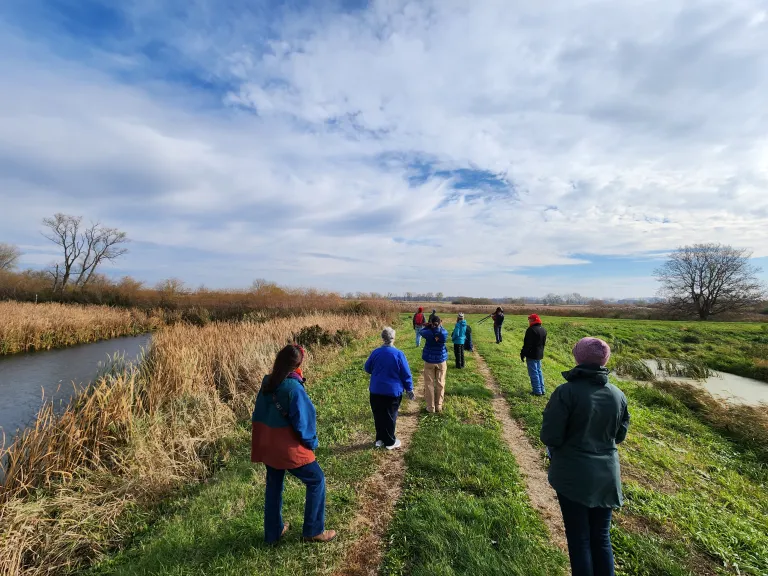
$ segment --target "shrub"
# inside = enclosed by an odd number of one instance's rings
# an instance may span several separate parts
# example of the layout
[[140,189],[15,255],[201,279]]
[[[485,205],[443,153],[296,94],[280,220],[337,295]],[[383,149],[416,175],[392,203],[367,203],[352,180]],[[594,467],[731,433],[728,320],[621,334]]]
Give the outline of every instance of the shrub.
[[694,334],[689,333],[684,335],[683,336],[681,340],[681,341],[686,344],[697,344],[701,343],[701,341],[700,337]]

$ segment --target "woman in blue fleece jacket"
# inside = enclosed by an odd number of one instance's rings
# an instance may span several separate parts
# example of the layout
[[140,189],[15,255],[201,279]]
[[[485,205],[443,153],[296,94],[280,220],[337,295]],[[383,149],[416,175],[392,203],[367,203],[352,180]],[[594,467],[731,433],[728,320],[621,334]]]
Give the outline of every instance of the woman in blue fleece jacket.
[[412,375],[406,358],[403,352],[394,347],[395,330],[390,327],[385,327],[381,334],[383,345],[373,351],[365,364],[365,371],[371,375],[370,382],[370,403],[373,415],[376,432],[375,447],[383,447],[391,450],[401,447],[401,441],[397,439],[395,433],[397,416],[403,393],[407,393],[409,399],[414,400]]

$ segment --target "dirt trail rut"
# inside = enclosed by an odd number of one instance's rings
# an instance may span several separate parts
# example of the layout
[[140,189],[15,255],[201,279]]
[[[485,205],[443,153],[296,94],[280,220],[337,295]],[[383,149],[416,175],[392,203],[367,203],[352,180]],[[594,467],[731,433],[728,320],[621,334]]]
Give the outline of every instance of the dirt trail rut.
[[511,417],[509,405],[492,375],[484,359],[476,350],[475,354],[478,370],[485,379],[486,385],[493,393],[493,406],[496,417],[502,426],[502,436],[514,455],[522,474],[528,495],[534,508],[538,511],[549,531],[552,540],[562,551],[567,551],[567,546],[561,513],[555,492],[548,483],[547,474],[543,466],[543,454],[532,446],[519,424]]
[[404,457],[419,421],[419,411],[424,402],[423,376],[414,388],[416,398],[413,402],[403,399],[397,421],[397,436],[403,444],[399,449],[390,451],[384,450],[375,472],[367,478],[362,487],[358,513],[349,526],[349,534],[362,534],[348,549],[340,568],[334,572],[334,576],[375,576],[378,572],[385,546],[383,541],[396,504],[401,494],[406,467]]

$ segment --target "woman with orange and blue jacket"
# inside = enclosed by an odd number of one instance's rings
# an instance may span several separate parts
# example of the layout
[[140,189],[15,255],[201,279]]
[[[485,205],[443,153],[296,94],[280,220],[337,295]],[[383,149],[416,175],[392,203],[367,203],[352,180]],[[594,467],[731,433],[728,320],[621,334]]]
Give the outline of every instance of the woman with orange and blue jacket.
[[306,485],[306,495],[303,534],[305,541],[326,542],[337,536],[334,530],[325,530],[325,508],[326,486],[324,474],[315,458],[314,451],[318,445],[315,408],[303,387],[304,379],[298,371],[303,360],[303,351],[299,346],[287,345],[278,354],[271,374],[265,377],[257,397],[252,417],[252,441],[251,462],[264,462],[266,469],[265,509],[264,525],[266,542],[275,543],[286,533],[289,527],[282,519],[282,495],[286,470]]

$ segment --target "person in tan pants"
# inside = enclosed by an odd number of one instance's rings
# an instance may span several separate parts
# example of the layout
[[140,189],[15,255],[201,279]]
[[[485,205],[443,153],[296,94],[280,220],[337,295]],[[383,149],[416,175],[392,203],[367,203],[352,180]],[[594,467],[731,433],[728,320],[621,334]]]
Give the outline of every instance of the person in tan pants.
[[425,363],[424,371],[426,406],[428,412],[442,412],[443,402],[447,369],[448,351],[446,345],[448,333],[442,326],[442,321],[438,316],[434,316],[431,323],[419,333],[425,340],[422,356]]

